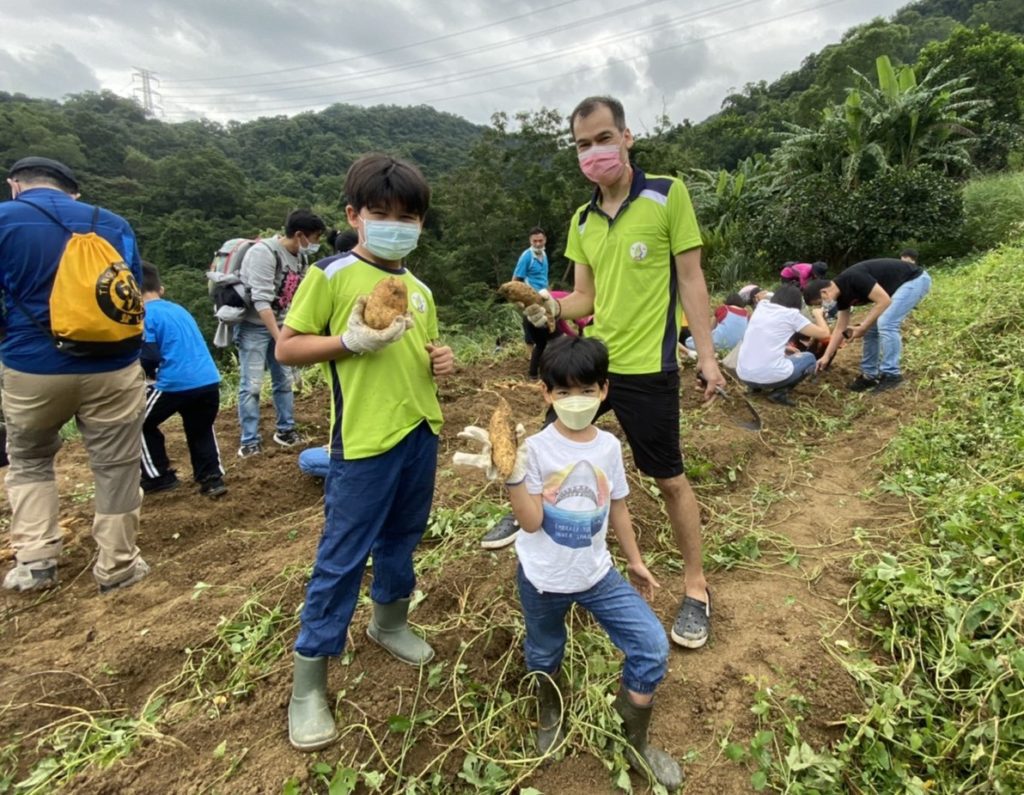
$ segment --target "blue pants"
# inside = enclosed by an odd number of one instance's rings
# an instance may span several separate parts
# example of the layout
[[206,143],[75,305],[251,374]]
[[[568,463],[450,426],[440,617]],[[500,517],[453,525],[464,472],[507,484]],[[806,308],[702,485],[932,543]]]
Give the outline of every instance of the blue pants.
[[294,400],[290,368],[278,363],[275,356],[275,345],[266,326],[244,322],[238,325],[236,339],[239,358],[239,393],[238,408],[241,427],[241,445],[262,441],[259,431],[260,407],[260,395],[265,372],[269,368],[271,376],[273,400],[276,412],[276,431],[281,432],[293,431],[295,427],[293,408]]
[[438,446],[438,439],[425,420],[389,451],[371,458],[351,460],[331,459],[325,486],[325,523],[305,601],[295,651],[307,657],[335,656],[341,654],[358,597],[364,568],[371,553],[373,557],[373,581],[370,594],[375,603],[387,604],[411,595],[415,585],[412,554],[426,528],[433,495]]
[[329,470],[330,455],[326,447],[321,446],[306,449],[300,452],[298,459],[298,466],[303,473],[317,478],[325,479]]
[[650,607],[633,587],[628,584],[617,570],[612,568],[604,578],[587,591],[572,593],[539,592],[529,581],[519,566],[517,577],[520,599],[526,627],[525,652],[527,670],[553,674],[561,665],[567,639],[565,616],[573,604],[577,603],[589,611],[606,632],[613,643],[625,656],[623,683],[629,690],[642,694],[652,694],[667,672],[668,640],[664,629]]
[[743,382],[753,388],[768,391],[773,391],[794,386],[814,371],[816,364],[816,359],[813,353],[805,351],[800,353],[787,354],[786,358],[793,364],[793,371],[789,377],[780,381],[770,384],[761,384],[749,382]]
[[901,375],[900,365],[902,348],[901,331],[902,322],[910,312],[930,291],[932,280],[927,271],[916,278],[900,286],[891,297],[891,304],[878,318],[875,324],[865,333],[863,340],[861,370],[866,377],[875,378],[881,374],[888,375]]

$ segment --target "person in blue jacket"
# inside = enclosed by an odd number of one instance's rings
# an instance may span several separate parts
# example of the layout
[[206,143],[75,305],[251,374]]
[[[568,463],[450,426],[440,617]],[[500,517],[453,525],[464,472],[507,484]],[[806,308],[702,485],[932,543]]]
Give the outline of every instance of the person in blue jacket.
[[190,456],[194,479],[202,495],[216,499],[226,493],[219,450],[214,430],[214,423],[218,413],[220,375],[193,316],[181,306],[163,298],[164,290],[157,267],[144,261],[142,288],[146,314],[141,362],[148,375],[156,380],[148,386],[142,445],[142,487],[146,494],[171,489],[180,485],[175,470],[171,468],[160,424],[175,414],[180,414]]
[[[44,157],[26,157],[12,164],[7,181],[13,200],[0,205],[0,279],[7,332],[0,349],[3,366],[3,398],[10,465],[4,482],[11,509],[10,534],[16,563],[3,580],[4,589],[27,592],[55,585],[63,538],[58,524],[59,498],[53,460],[62,445],[60,429],[73,418],[81,435],[95,481],[95,512],[92,533],[99,550],[92,572],[101,592],[131,586],[150,572],[136,544],[141,505],[139,460],[145,389],[137,342],[95,355],[73,355],[58,347],[51,328],[50,297],[64,251],[73,234],[94,233],[110,244],[123,261],[111,264],[110,272],[118,275],[116,296],[125,317],[141,315],[142,306],[138,290],[142,265],[134,233],[127,221],[112,212],[78,201],[79,185],[73,171],[64,164]],[[80,299],[98,301],[95,288]]]

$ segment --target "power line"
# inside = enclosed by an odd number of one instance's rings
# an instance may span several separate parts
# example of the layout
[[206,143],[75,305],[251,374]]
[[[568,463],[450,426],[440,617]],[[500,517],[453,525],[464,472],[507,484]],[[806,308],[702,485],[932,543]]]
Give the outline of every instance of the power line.
[[[762,20],[664,47],[650,50],[638,55],[624,58],[607,59],[599,68],[604,69],[613,65],[630,63],[649,56],[679,49],[696,44],[721,38],[736,33],[743,32],[809,12],[850,1],[848,0],[828,0],[828,1]],[[586,66],[566,72],[499,86],[492,86],[482,90],[461,93],[437,98],[420,100],[419,104],[434,104],[464,98],[499,92],[594,71],[596,67]],[[254,109],[261,113],[283,112],[289,110],[309,109],[310,103],[306,104]],[[190,114],[183,112],[174,115],[187,116]],[[388,92],[369,97],[386,96]]]
[[[428,78],[390,86],[387,90],[373,88],[340,95],[336,93],[306,96],[301,99],[307,104],[321,100],[330,100],[334,102],[357,101],[373,98],[391,96],[422,88],[428,89],[476,77],[489,76],[518,68],[522,65],[517,61],[465,70],[456,75]],[[561,59],[580,52],[585,52],[601,46],[644,35],[650,32],[663,30],[720,13],[759,3],[764,0],[729,0],[731,1],[703,10],[683,15],[661,22],[569,48],[564,48],[530,57],[530,65]],[[243,106],[220,106],[218,110],[229,111],[259,109],[251,104]],[[290,108],[301,107],[293,104]]]
[[323,67],[405,50],[473,33],[578,2],[580,0],[562,0],[562,1],[540,9],[536,9],[479,26],[418,41],[412,43],[337,60],[261,72],[248,73],[229,76],[219,76],[204,78],[193,78],[170,81],[166,83],[177,85],[185,83],[206,82],[215,82],[284,73]]
[[[433,57],[353,72],[310,78],[241,85],[216,89],[211,93],[190,93],[186,95],[169,95],[167,99],[193,101],[205,98],[219,98],[225,95],[265,88],[311,87],[404,71],[409,69],[456,59],[466,56],[500,49],[534,39],[538,36],[539,32],[532,32],[507,39]],[[583,24],[589,25],[595,22],[661,3],[666,0],[643,0],[633,4],[589,17],[583,21],[575,20],[559,25],[546,27],[541,33],[548,35],[576,28]],[[750,0],[750,2],[763,2],[763,0]],[[672,22],[660,23],[657,27]]]

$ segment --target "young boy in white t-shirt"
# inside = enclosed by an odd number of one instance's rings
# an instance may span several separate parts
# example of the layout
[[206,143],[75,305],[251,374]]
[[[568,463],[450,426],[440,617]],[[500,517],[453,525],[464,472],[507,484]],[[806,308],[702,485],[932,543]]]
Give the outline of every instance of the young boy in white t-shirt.
[[[526,625],[525,654],[527,672],[536,673],[539,708],[538,749],[545,755],[561,744],[560,668],[567,639],[565,617],[575,602],[590,612],[625,656],[622,682],[613,706],[623,719],[626,736],[635,752],[627,756],[636,768],[641,756],[663,786],[672,791],[682,784],[680,767],[667,753],[647,743],[654,691],[667,671],[668,643],[665,631],[641,593],[649,599],[659,585],[645,565],[639,551],[625,499],[629,492],[619,439],[591,424],[602,408],[608,392],[608,352],[597,339],[563,337],[549,343],[539,366],[544,398],[555,414],[555,420],[520,444],[515,468],[507,482],[512,509],[522,530],[516,540],[519,594]],[[469,427],[459,436],[485,442],[482,455],[456,454],[455,463],[479,466],[495,479],[486,430]],[[614,567],[605,541],[609,525],[614,528],[634,589]]]

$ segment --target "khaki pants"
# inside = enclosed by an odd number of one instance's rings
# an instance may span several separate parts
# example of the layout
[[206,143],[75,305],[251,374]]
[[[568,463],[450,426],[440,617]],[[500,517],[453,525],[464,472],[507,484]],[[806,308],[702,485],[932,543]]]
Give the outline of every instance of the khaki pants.
[[117,371],[84,375],[39,375],[4,369],[2,395],[7,427],[10,466],[5,479],[12,512],[10,541],[20,565],[57,558],[63,545],[58,522],[58,496],[53,460],[62,443],[58,432],[73,417],[84,442],[95,481],[95,514],[92,534],[100,550],[93,572],[99,585],[112,585],[131,576],[140,552],[135,543],[141,506],[140,475],[140,442],[145,400],[144,376],[137,363]]

